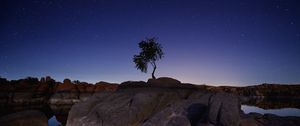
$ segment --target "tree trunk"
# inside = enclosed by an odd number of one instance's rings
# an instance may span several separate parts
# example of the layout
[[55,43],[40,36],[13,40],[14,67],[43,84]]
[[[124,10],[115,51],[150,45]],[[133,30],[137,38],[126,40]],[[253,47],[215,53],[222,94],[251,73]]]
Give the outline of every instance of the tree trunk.
[[156,77],[154,75],[156,68],[156,64],[154,62],[153,66],[152,79],[156,79]]

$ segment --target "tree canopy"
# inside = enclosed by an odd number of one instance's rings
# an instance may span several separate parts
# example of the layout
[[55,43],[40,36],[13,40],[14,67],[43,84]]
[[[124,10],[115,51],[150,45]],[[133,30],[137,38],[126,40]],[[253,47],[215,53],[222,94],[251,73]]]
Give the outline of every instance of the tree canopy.
[[156,61],[161,60],[164,55],[161,44],[157,43],[157,38],[153,37],[154,38],[147,38],[144,40],[143,40],[138,44],[141,51],[138,55],[134,55],[133,60],[135,64],[135,67],[143,72],[147,73],[148,69],[148,65],[149,63],[152,65],[153,69],[152,74],[152,78],[154,79],[156,78],[154,75],[157,65],[156,67]]

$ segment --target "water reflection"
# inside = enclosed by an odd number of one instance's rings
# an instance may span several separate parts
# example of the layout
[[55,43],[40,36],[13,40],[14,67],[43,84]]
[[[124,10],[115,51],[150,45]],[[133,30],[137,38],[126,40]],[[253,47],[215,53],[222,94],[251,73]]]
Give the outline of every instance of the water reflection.
[[51,126],[62,126],[62,125],[58,120],[57,122],[56,116],[52,116],[48,121],[48,125]]
[[300,100],[299,98],[281,97],[269,97],[267,98],[247,98],[247,101],[243,103],[242,104],[250,106],[254,106],[265,109],[274,109],[291,108],[296,108],[300,109]]
[[15,105],[13,106],[9,106],[1,107],[0,116],[0,117],[3,116],[14,113],[26,110],[37,110],[45,114],[45,115],[48,119],[48,125],[51,126],[62,126],[66,125],[68,114],[72,106],[73,105]]
[[300,109],[294,108],[289,108],[273,109],[263,109],[258,107],[245,105],[242,105],[241,109],[247,114],[251,112],[254,112],[262,114],[266,114],[268,113],[277,115],[282,116],[299,116],[300,118]]
[[284,97],[269,97],[265,98],[246,98],[249,99],[245,102],[241,104],[243,104],[241,108],[246,114],[252,112],[261,113],[259,114],[264,114],[268,113],[277,115],[282,116],[299,116],[300,118],[300,100],[296,98]]
[[68,113],[70,110],[72,106],[73,105],[50,105],[50,107],[57,120],[58,121],[63,125],[65,125],[67,121]]

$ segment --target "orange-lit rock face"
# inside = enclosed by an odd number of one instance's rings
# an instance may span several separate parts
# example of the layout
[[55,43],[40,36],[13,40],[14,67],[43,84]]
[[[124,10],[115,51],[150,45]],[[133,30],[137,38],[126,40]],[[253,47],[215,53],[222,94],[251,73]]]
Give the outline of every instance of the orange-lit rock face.
[[46,84],[42,83],[41,85],[40,83],[36,90],[36,92],[47,92],[49,88],[50,87]]
[[65,79],[63,83],[58,85],[56,89],[56,91],[77,91],[76,85],[72,84],[70,80],[69,79]]
[[104,82],[98,83],[94,85],[93,84],[89,84],[85,82],[79,82],[75,84],[70,81],[69,79],[65,79],[63,83],[58,85],[55,91],[51,97],[50,99],[50,103],[55,104],[73,104],[85,99],[89,98],[91,96],[96,92],[109,91],[114,91],[117,89],[118,85],[119,84],[112,84]]
[[87,84],[89,83],[81,82],[83,83],[75,84],[77,88],[77,89],[80,93],[93,92],[94,92],[94,89],[96,87],[92,84]]
[[100,83],[96,83],[95,86],[94,92],[109,91],[113,91],[117,90],[118,86],[118,84],[109,83],[105,82],[98,82]]
[[73,84],[69,79],[65,79],[63,83],[59,84],[56,89],[56,92],[64,91],[68,91],[82,93],[91,93],[105,91],[114,91],[118,88],[118,84],[111,83],[105,82],[100,82],[95,84],[89,84],[84,82],[77,84]]
[[78,91],[81,92],[86,92],[86,89],[88,84],[77,84],[76,86]]
[[87,86],[86,84],[85,91],[88,92],[94,92],[95,88],[96,87],[92,84],[88,84]]

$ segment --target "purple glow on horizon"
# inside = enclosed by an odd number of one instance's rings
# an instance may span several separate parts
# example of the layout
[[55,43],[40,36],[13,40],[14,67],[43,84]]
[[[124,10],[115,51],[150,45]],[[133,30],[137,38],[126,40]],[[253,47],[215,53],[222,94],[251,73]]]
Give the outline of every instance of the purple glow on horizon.
[[10,79],[19,79],[29,76],[40,77],[48,75],[59,81],[67,78],[95,83],[99,81],[120,82],[130,80],[147,80],[151,73],[145,74],[135,69],[132,60],[133,55],[138,52],[138,42],[146,37],[159,37],[158,42],[162,44],[166,56],[158,63],[157,76],[169,76],[184,82],[199,84],[230,85],[247,85],[263,83],[300,83],[300,1],[263,1],[259,0],[249,1],[225,1],[219,0],[215,1],[207,0],[202,1],[194,0],[167,0],[161,1],[157,0],[149,1],[132,0],[124,1],[118,0],[64,1],[51,0],[47,1],[29,1],[9,0],[0,2],[0,35],[0,76]]

